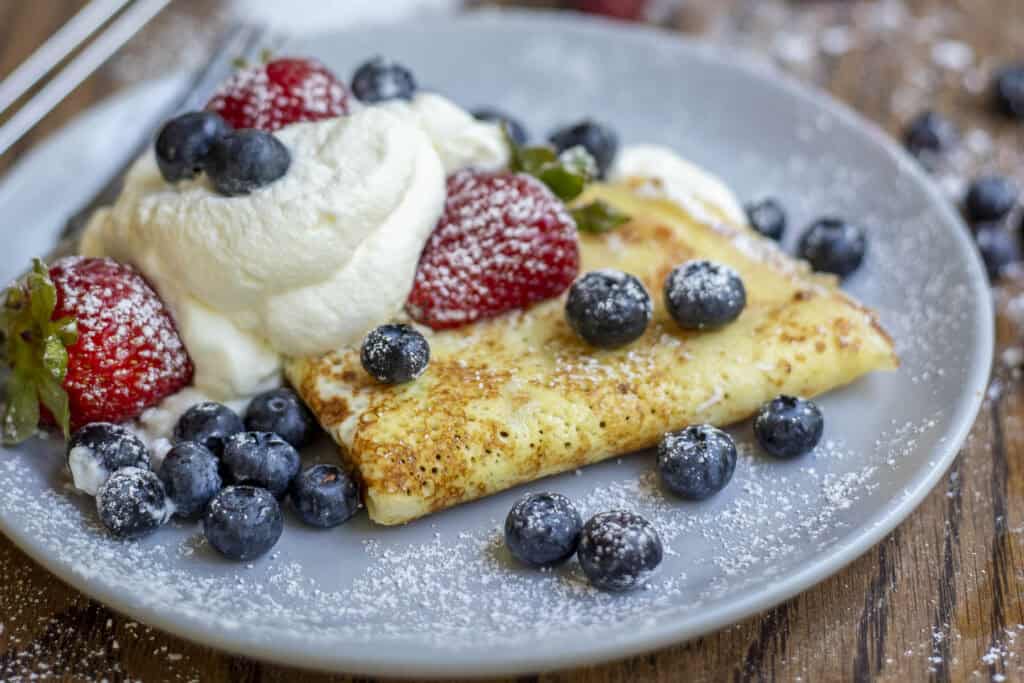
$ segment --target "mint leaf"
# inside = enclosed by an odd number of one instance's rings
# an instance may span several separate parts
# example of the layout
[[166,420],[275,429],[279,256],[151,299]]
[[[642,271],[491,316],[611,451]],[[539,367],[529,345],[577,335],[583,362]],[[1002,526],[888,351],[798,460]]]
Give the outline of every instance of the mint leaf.
[[582,206],[572,209],[571,213],[580,231],[596,234],[604,233],[616,228],[629,221],[629,216],[603,201],[597,200]]
[[[507,127],[503,125],[502,130],[510,152],[509,170],[534,176],[548,187],[551,192],[562,201],[568,203],[578,198],[597,174],[597,165],[592,155],[582,146],[575,146],[558,154],[552,146],[520,147],[510,136]],[[603,233],[615,228],[629,220],[628,216],[603,202],[597,201],[570,210],[579,230],[594,233]]]
[[593,156],[581,145],[576,145],[562,152],[558,158],[561,165],[575,174],[584,176],[588,183],[598,175],[598,170],[597,163]]
[[584,190],[586,183],[586,177],[572,172],[563,166],[553,164],[541,170],[537,177],[560,199],[564,202],[568,202],[579,196]]
[[537,175],[546,167],[557,162],[557,155],[554,148],[545,146],[536,146],[534,147],[513,147],[510,165],[510,169],[516,172],[522,172],[531,175]]

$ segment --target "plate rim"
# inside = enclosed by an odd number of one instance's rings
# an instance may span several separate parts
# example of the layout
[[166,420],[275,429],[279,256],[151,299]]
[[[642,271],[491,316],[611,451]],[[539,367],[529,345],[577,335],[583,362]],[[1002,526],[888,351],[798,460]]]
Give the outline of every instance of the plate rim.
[[[441,660],[413,654],[397,661],[387,653],[339,649],[326,654],[294,649],[291,641],[264,643],[261,649],[249,638],[236,637],[245,630],[187,632],[188,620],[177,614],[172,618],[145,604],[134,604],[109,586],[69,569],[0,517],[0,529],[18,548],[59,579],[110,608],[185,640],[241,656],[307,669],[404,678],[428,676],[465,677],[515,675],[591,665],[629,657],[685,642],[779,605],[833,575],[870,550],[909,517],[946,473],[972,428],[983,402],[994,355],[995,319],[992,296],[981,296],[977,334],[980,341],[971,359],[960,409],[951,416],[951,428],[930,466],[911,479],[914,488],[904,489],[904,495],[877,521],[818,559],[758,592],[723,605],[681,626],[678,619],[634,629],[604,647],[584,646],[552,653],[536,653],[528,660],[510,655],[464,656]],[[958,227],[954,234],[967,256],[970,287],[988,289],[988,280],[962,220],[926,173],[882,128],[827,93],[790,76],[762,56],[742,47],[725,46],[653,26],[628,24],[594,16],[554,10],[490,9],[418,20],[418,28],[483,25],[492,26],[499,20],[504,30],[559,25],[602,34],[629,33],[659,42],[670,41],[696,58],[743,71],[755,78],[765,80],[789,95],[831,115],[875,145],[926,194],[933,209],[948,223]],[[122,106],[146,91],[165,88],[181,77],[170,76],[136,85],[107,98],[80,113],[18,160],[0,180],[0,196],[13,179],[26,173],[43,151],[58,143],[85,116]]]

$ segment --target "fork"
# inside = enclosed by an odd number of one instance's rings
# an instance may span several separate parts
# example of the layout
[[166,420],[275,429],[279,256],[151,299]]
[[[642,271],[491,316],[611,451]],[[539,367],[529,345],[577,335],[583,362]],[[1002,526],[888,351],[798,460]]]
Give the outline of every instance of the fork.
[[240,59],[255,64],[267,50],[273,51],[283,43],[283,37],[260,25],[236,24],[227,30],[218,41],[218,47],[210,59],[197,73],[175,102],[153,117],[152,125],[144,127],[137,132],[132,142],[122,147],[125,151],[119,156],[114,171],[103,188],[68,219],[62,232],[60,242],[48,256],[48,261],[74,252],[77,240],[91,215],[97,208],[112,203],[120,191],[125,174],[132,163],[152,142],[154,128],[162,122],[176,114],[202,107],[219,85],[233,70]]

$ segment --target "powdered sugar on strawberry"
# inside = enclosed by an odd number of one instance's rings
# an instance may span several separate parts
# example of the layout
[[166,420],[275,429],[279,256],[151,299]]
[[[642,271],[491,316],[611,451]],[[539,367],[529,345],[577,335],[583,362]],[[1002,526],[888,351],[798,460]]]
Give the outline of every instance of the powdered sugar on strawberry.
[[235,128],[254,128],[267,131],[274,131],[292,123],[303,121],[315,121],[347,114],[349,107],[349,94],[346,87],[325,67],[314,59],[280,58],[262,65],[239,70],[220,89],[207,104],[207,109],[217,113]]
[[470,169],[455,173],[448,178],[446,208],[423,252],[407,308],[413,318],[436,329],[457,327],[557,296],[571,284],[579,271],[579,250],[576,225],[564,206],[541,182],[530,176],[505,172],[488,173]]
[[163,303],[138,272],[132,268],[109,259],[70,257],[53,263],[49,272],[57,290],[57,304],[53,318],[70,316],[76,319],[79,338],[69,349],[68,373],[63,385],[69,396],[73,429],[94,421],[123,421],[136,417],[144,410],[186,386],[192,379],[192,365],[170,315]]

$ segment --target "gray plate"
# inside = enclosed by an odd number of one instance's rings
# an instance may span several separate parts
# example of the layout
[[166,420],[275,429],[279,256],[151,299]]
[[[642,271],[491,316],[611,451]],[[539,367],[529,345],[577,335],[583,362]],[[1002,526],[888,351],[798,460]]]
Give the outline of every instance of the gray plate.
[[[636,455],[518,489],[396,529],[374,528],[363,518],[337,530],[314,533],[291,520],[276,553],[247,567],[216,558],[193,525],[175,525],[143,543],[112,542],[98,529],[90,502],[69,492],[58,443],[37,442],[0,455],[0,528],[26,552],[66,582],[123,612],[183,637],[239,653],[301,666],[374,674],[468,675],[507,674],[578,665],[630,655],[698,636],[778,603],[832,574],[869,548],[905,518],[941,477],[968,431],[982,398],[992,353],[993,321],[988,287],[963,225],[915,165],[880,132],[844,108],[746,57],[655,31],[550,15],[478,15],[327,36],[294,46],[294,52],[314,54],[345,75],[366,55],[386,53],[414,65],[422,81],[467,105],[494,104],[520,114],[535,132],[589,113],[611,122],[627,141],[663,142],[725,177],[743,199],[771,193],[784,199],[796,227],[825,212],[861,221],[871,238],[868,264],[847,286],[880,312],[905,362],[899,373],[873,375],[820,401],[827,417],[826,439],[815,454],[797,462],[771,462],[751,448],[747,426],[733,430],[744,450],[733,483],[711,502],[686,505],[662,494],[655,482],[650,455]],[[525,489],[557,489],[576,499],[587,514],[617,506],[638,510],[659,526],[670,553],[648,588],[622,597],[589,590],[574,562],[557,572],[533,573],[510,564],[500,542],[501,519]],[[174,83],[148,84],[90,111],[23,161],[1,185],[0,277],[12,278],[32,255],[45,253],[64,217],[101,182],[94,172],[121,129],[169,99]]]

